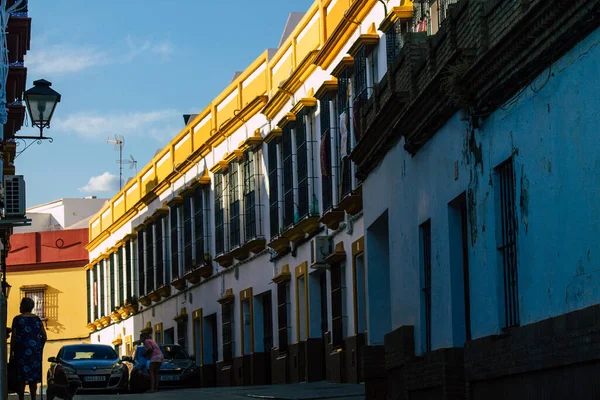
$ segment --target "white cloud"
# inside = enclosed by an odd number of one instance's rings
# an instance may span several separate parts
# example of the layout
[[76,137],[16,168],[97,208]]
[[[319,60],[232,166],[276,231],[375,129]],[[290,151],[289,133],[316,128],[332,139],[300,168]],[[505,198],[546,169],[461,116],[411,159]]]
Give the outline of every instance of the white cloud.
[[86,138],[96,138],[121,134],[127,136],[141,136],[146,134],[151,129],[155,132],[162,132],[171,136],[178,133],[171,130],[174,125],[175,118],[181,118],[181,113],[173,109],[166,109],[144,112],[135,112],[111,114],[104,113],[100,114],[91,112],[83,112],[70,115],[65,118],[57,118],[53,123],[53,130],[69,133],[73,133]]
[[123,57],[122,50],[112,51],[106,51],[92,46],[84,45],[80,46],[65,43],[57,44],[47,44],[47,38],[43,36],[36,42],[40,46],[31,50],[26,57],[26,66],[37,74],[58,74],[78,72],[92,67],[126,62],[130,62],[141,55],[148,52],[166,59],[174,53],[174,46],[170,41],[153,42],[148,40],[137,42],[129,35],[123,40],[128,49]]
[[29,69],[34,71],[39,74],[71,73],[76,72],[99,65],[107,64],[109,60],[108,56],[103,52],[93,48],[79,47],[80,48],[62,44],[42,48],[37,50],[33,50],[27,55],[26,64]]
[[91,177],[86,185],[79,188],[80,191],[88,193],[109,192],[118,190],[119,186],[119,178],[109,172],[104,172],[103,174],[96,176]]

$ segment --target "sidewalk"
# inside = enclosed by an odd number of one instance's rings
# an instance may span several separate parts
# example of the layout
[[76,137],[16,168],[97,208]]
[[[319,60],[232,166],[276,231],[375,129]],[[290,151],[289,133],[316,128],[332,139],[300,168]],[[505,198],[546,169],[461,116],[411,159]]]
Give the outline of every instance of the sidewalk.
[[240,387],[226,387],[191,389],[161,391],[153,394],[143,393],[145,394],[119,395],[111,394],[101,395],[77,394],[74,400],[113,400],[117,397],[129,400],[171,400],[191,398],[204,398],[214,400],[223,400],[227,399],[238,400],[244,399],[249,400],[255,399],[268,400],[319,400],[323,399],[342,400],[364,400],[364,385],[340,384],[325,382],[316,382],[312,383],[306,383],[279,385]]

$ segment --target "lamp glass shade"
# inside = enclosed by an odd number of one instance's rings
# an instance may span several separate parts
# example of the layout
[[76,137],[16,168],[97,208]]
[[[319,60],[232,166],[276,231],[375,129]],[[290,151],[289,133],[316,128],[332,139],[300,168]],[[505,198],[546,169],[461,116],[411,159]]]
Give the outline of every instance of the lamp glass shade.
[[32,123],[33,126],[49,127],[50,122],[57,104],[61,100],[61,95],[57,92],[50,88],[51,83],[42,79],[34,82],[34,87],[25,92],[24,96]]

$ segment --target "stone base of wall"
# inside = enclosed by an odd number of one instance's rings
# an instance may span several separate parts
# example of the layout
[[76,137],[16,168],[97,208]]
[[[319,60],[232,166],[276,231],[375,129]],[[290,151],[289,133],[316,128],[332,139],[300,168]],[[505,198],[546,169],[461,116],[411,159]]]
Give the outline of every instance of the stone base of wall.
[[597,380],[600,375],[600,304],[532,324],[507,330],[505,334],[486,337],[466,342],[464,348],[441,349],[418,356],[414,355],[413,326],[403,326],[385,336],[385,346],[368,346],[363,349],[361,365],[367,399],[425,399],[470,400],[531,399],[600,398],[600,385]]
[[275,349],[271,351],[271,361],[272,369],[271,367],[272,384],[284,384],[289,382],[289,359],[288,354],[280,354],[279,349]]
[[201,375],[201,381],[202,387],[212,387],[216,386],[216,364],[206,364],[201,367],[200,373]]
[[221,361],[216,363],[216,374],[217,386],[221,387],[232,386],[234,385],[234,368],[231,362],[226,363]]

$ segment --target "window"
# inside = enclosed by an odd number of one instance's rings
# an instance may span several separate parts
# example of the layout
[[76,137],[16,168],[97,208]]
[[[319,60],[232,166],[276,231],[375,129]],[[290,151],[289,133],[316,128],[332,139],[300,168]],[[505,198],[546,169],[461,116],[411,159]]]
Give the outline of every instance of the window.
[[244,197],[244,227],[245,241],[249,241],[257,236],[256,218],[256,196],[255,192],[256,190],[254,154],[253,150],[249,150],[244,153],[243,164],[243,181],[244,185],[243,189]]
[[187,341],[188,333],[187,335],[188,325],[188,320],[187,316],[183,317],[183,315],[181,318],[177,320],[177,344],[187,350]]
[[399,54],[404,45],[404,35],[408,30],[410,23],[399,19],[391,25],[385,33],[386,41],[386,50],[388,70],[390,68]]
[[192,207],[192,196],[185,196],[183,204],[183,239],[184,267],[184,271],[187,272],[192,269],[193,250],[192,248],[193,244],[192,235],[192,216],[193,212]]
[[205,190],[203,186],[199,186],[195,188],[193,201],[194,205],[194,231],[195,253],[195,259],[198,265],[202,265],[204,258],[204,252],[205,254],[204,245],[204,196]]
[[171,262],[171,278],[174,279],[179,277],[179,267],[178,256],[179,252],[178,227],[178,213],[179,207],[174,205],[170,207],[170,226]]
[[222,330],[223,352],[223,362],[231,362],[233,358],[233,312],[234,304],[231,302],[227,302],[222,304]]
[[363,134],[363,130],[361,124],[361,116],[360,114],[363,107],[370,95],[374,81],[372,75],[369,83],[369,63],[371,63],[371,75],[374,67],[376,71],[376,56],[370,48],[368,52],[364,44],[358,51],[354,58],[354,97],[352,105],[352,114],[354,137],[356,142],[358,142]]
[[92,302],[91,298],[92,294],[91,279],[91,275],[92,271],[88,270],[87,272],[86,270],[86,277],[87,299],[87,322],[89,323],[93,321],[92,316],[91,305],[92,307]]
[[351,162],[349,157],[351,141],[350,132],[350,112],[349,105],[351,93],[351,82],[349,73],[346,68],[338,78],[337,112],[338,116],[339,144],[338,163],[341,167],[341,181],[339,182],[340,190],[340,199],[351,193],[352,186],[352,172]]
[[240,306],[241,306],[242,326],[242,339],[241,343],[243,356],[252,354],[254,350],[253,339],[253,315],[252,292],[252,288],[244,290],[240,294],[241,301]]
[[515,186],[514,170],[512,157],[496,168],[496,181],[499,187],[497,194],[497,204],[500,230],[498,230],[498,250],[500,254],[502,265],[504,296],[505,328],[519,325],[518,282],[516,231]]
[[294,215],[294,208],[293,165],[291,127],[290,123],[283,128],[282,141],[283,174],[283,226],[285,230],[293,224],[295,220]]
[[366,293],[366,276],[364,250],[364,238],[361,238],[352,244],[353,266],[352,264],[353,274],[353,281],[354,319],[355,333],[357,334],[366,332]]
[[125,267],[124,262],[124,253],[125,247],[123,246],[118,249],[117,254],[118,276],[118,281],[119,283],[118,288],[118,292],[119,304],[116,305],[120,307],[124,304],[125,297],[125,293],[124,270]]
[[240,245],[240,203],[239,186],[238,173],[239,165],[236,161],[229,165],[228,172],[229,198],[229,249],[232,249]]
[[162,323],[160,323],[155,325],[155,339],[154,339],[157,344],[162,344],[164,343],[163,338],[163,327]]
[[278,320],[278,327],[279,349],[279,354],[287,353],[290,339],[289,337],[288,318],[290,314],[290,284],[289,280],[287,280],[277,284]]
[[144,253],[145,249],[144,242],[144,230],[139,230],[137,237],[137,243],[138,265],[138,284],[139,296],[143,296],[146,292],[145,288]]
[[304,263],[296,268],[296,300],[297,308],[296,306],[297,329],[297,341],[305,341],[308,336],[308,283],[307,264]]
[[98,293],[99,287],[98,276],[99,266],[100,265],[96,264],[91,271],[93,276],[93,309],[92,316],[91,320],[93,321],[97,320],[100,316],[98,315],[99,295],[99,291]]
[[320,124],[321,130],[320,153],[321,185],[322,183],[322,199],[323,211],[324,213],[330,210],[333,206],[332,177],[331,141],[330,98],[328,92],[320,100]]
[[32,299],[34,302],[34,308],[32,313],[36,315],[42,319],[46,319],[46,293],[47,285],[33,285],[29,286],[21,286],[21,297],[24,298],[26,297]]
[[163,217],[159,217],[155,224],[156,248],[156,286],[160,287],[164,285],[164,276],[163,243]]
[[100,261],[99,277],[100,297],[99,310],[100,314],[99,317],[106,316],[106,307],[105,300],[106,286],[105,288],[106,282],[106,277],[105,260]]
[[422,301],[424,308],[425,342],[425,351],[431,351],[431,322],[432,318],[431,281],[431,225],[429,220],[420,226],[421,252],[422,278],[422,290],[423,294]]
[[154,289],[154,227],[155,223],[149,223],[146,229],[146,235],[145,239],[146,243],[146,293],[151,293]]
[[133,294],[132,287],[132,279],[133,263],[132,264],[131,250],[132,248],[130,240],[124,244],[123,250],[124,248],[124,256],[126,272],[125,271],[126,277],[126,281],[127,285],[126,290],[126,296],[125,300],[128,300]]
[[343,284],[343,272],[341,264],[338,263],[331,266],[330,273],[331,271],[331,292],[332,314],[332,344],[334,348],[339,348],[343,346],[344,327]]
[[224,214],[223,191],[223,174],[219,172],[214,174],[215,181],[214,185],[214,201],[215,223],[215,251],[216,255],[223,254],[225,250],[224,233]]
[[109,267],[109,275],[108,277],[109,281],[108,290],[110,291],[109,304],[109,313],[113,312],[116,306],[115,280],[115,258],[114,254],[110,254],[108,259]]
[[275,141],[268,142],[268,171],[269,193],[269,205],[270,233],[272,239],[279,233],[279,194],[277,164],[277,145]]
[[297,115],[296,120],[295,138],[296,140],[296,153],[297,167],[296,165],[298,188],[298,218],[301,219],[305,217],[309,214],[309,200],[308,157],[308,146],[305,119],[306,112],[304,110]]

